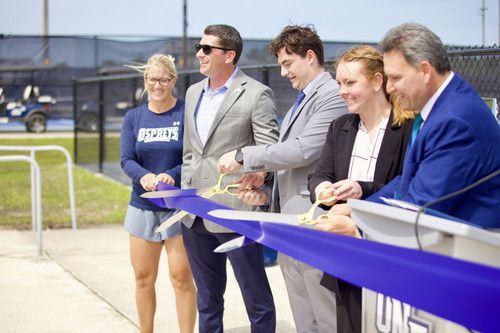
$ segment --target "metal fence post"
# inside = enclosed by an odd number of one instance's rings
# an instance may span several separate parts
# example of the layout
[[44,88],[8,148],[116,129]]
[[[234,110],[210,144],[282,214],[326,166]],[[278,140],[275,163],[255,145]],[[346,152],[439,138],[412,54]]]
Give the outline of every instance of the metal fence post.
[[[32,212],[32,231],[36,231],[37,226],[36,225],[36,221],[35,214],[36,216],[35,206],[36,200],[35,196],[36,190],[36,183],[35,178],[36,180],[36,173],[35,166],[32,162],[30,165],[31,185],[31,192]],[[33,161],[36,161],[35,153],[34,149],[30,151],[30,156]]]
[[105,105],[104,96],[104,83],[101,79],[101,81],[99,81],[99,156],[98,167],[99,173],[102,173],[103,168],[104,154],[104,118],[105,120],[104,111],[104,103]]
[[[63,152],[66,158],[67,162],[67,166],[69,189],[69,195],[71,212],[72,224],[72,228],[76,230],[77,228],[76,213],[75,200],[74,189],[73,166],[70,153],[63,147],[55,145],[39,146],[13,146],[1,145],[0,150],[9,151],[31,151],[31,158],[35,161],[35,151],[42,151],[57,150]],[[33,196],[33,192],[39,191],[36,187],[36,182],[33,181],[33,175],[34,171],[32,166],[31,176],[32,202],[32,207],[34,199]],[[33,229],[35,232],[35,224],[33,220]],[[32,213],[33,215],[33,208]]]
[[73,129],[74,135],[74,141],[73,145],[74,151],[74,162],[76,165],[77,161],[78,151],[77,151],[78,125],[79,116],[77,110],[78,101],[77,98],[77,82],[76,78],[73,78],[73,115],[74,125]]
[[[31,172],[34,176],[34,179],[32,178],[31,194],[34,199],[32,202],[32,213],[33,211],[33,204],[34,206],[34,212],[35,212],[33,220],[36,221],[37,236],[38,250],[38,255],[42,257],[42,216],[41,193],[41,177],[40,168],[37,162],[33,158],[23,155],[13,155],[11,156],[0,156],[0,161],[25,161],[31,163]],[[33,185],[33,179],[35,183]]]

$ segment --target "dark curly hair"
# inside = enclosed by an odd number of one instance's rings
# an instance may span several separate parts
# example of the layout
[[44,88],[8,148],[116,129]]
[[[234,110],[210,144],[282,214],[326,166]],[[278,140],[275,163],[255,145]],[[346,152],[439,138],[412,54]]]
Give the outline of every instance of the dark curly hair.
[[294,25],[285,27],[278,37],[273,40],[270,45],[270,50],[271,54],[277,57],[278,53],[284,48],[287,54],[295,53],[302,57],[306,56],[308,50],[312,50],[315,54],[321,67],[324,66],[324,49],[323,44],[316,31],[313,25],[302,26]]

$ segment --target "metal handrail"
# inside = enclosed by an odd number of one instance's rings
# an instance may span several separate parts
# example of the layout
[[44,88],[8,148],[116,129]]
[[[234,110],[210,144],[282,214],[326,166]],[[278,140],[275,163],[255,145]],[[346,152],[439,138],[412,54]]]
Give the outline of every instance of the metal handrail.
[[[35,160],[35,151],[44,151],[57,150],[63,152],[66,157],[67,163],[68,177],[69,189],[70,203],[72,223],[72,228],[76,230],[77,228],[76,214],[75,201],[74,189],[73,174],[73,166],[70,154],[64,147],[56,145],[36,146],[18,146],[0,145],[0,150],[9,151],[30,151],[32,160]],[[34,217],[35,212],[33,206],[33,202],[35,201],[34,194],[37,190],[35,187],[34,176],[33,164],[31,170],[32,206],[32,223],[33,231],[37,230],[36,229],[36,225]]]
[[[38,251],[38,255],[42,257],[42,216],[41,193],[41,177],[40,168],[37,162],[33,158],[23,155],[12,155],[10,156],[0,156],[0,162],[17,161],[25,161],[31,163],[32,177],[32,211],[34,208],[35,214],[31,216],[36,221],[37,229]],[[35,193],[33,193],[33,189],[35,189]],[[35,184],[33,184],[33,177],[34,181]]]

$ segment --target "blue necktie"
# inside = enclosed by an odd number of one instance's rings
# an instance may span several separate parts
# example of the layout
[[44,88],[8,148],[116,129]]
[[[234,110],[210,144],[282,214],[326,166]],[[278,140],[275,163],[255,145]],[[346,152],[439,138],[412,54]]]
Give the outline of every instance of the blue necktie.
[[300,104],[303,100],[305,96],[304,92],[302,91],[300,91],[295,102],[292,112],[290,116],[289,121],[290,122],[296,110]]
[[416,137],[420,130],[420,126],[423,121],[423,119],[419,113],[416,117],[415,120],[412,131],[411,141],[411,145],[413,145],[414,141],[415,141]]

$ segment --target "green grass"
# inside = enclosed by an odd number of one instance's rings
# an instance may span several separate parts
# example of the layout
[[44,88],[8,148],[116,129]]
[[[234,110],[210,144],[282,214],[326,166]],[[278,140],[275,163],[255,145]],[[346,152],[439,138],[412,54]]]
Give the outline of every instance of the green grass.
[[[86,133],[80,135],[78,139],[78,144],[77,148],[78,154],[78,159],[77,163],[81,164],[92,163],[97,163],[99,159],[99,138],[97,133]],[[106,136],[104,142],[105,160],[109,162],[120,162],[120,139],[119,135],[111,135]]]
[[[73,170],[77,224],[79,228],[102,224],[123,223],[123,221],[130,197],[130,189],[126,186],[99,176],[76,166]],[[65,155],[59,151],[38,151],[35,158],[41,169],[42,197],[42,221],[44,227],[57,228],[71,227],[71,216],[68,178]],[[0,162],[0,227],[7,228],[26,229],[31,228],[31,191],[30,164],[23,161],[18,162]],[[34,139],[0,139],[0,145],[36,146],[41,145],[60,145],[69,151],[74,161],[73,150],[74,140],[65,138],[38,138]],[[0,150],[0,155],[25,155],[29,156],[29,152]],[[116,152],[116,141],[111,151]]]

